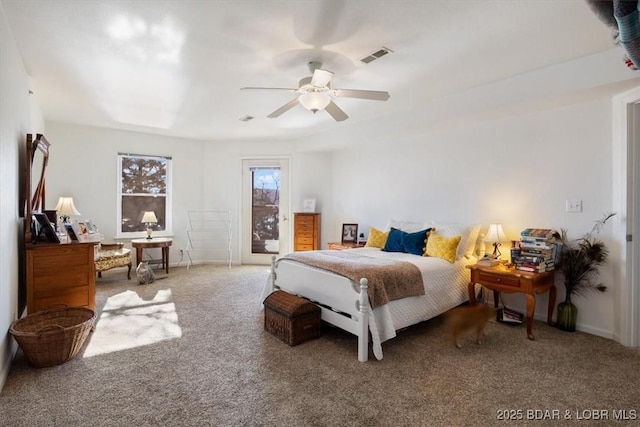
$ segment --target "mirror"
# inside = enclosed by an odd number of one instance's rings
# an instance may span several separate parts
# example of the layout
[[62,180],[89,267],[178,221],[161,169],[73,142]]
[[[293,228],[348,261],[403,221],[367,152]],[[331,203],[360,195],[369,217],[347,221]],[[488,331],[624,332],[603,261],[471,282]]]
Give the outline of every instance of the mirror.
[[48,161],[50,144],[43,135],[37,134],[34,141],[31,134],[27,134],[26,149],[27,160],[26,164],[25,185],[25,192],[26,196],[25,207],[25,242],[32,242],[32,213],[44,211],[45,191],[45,172]]

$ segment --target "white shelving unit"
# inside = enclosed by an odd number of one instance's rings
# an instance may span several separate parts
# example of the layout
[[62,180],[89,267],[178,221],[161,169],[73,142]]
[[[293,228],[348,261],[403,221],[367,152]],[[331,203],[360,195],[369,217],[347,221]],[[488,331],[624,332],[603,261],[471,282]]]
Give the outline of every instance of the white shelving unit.
[[186,252],[189,259],[187,269],[193,264],[193,254],[198,253],[198,259],[214,262],[227,262],[230,269],[232,260],[231,243],[232,234],[231,225],[231,210],[213,210],[209,211],[188,211],[188,222],[187,235],[188,239]]

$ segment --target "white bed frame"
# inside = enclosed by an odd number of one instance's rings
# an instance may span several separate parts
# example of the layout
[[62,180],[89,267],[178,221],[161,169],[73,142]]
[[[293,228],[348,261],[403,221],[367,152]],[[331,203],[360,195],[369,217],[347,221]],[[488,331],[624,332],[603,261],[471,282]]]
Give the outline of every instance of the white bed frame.
[[276,265],[276,258],[274,255],[271,259],[271,269],[269,279],[270,292],[280,289],[302,296],[313,302],[321,308],[321,319],[357,336],[358,340],[358,361],[363,362],[368,361],[369,333],[369,315],[370,309],[367,291],[369,281],[365,278],[361,279],[359,285],[347,278],[325,271],[293,262],[281,262]]

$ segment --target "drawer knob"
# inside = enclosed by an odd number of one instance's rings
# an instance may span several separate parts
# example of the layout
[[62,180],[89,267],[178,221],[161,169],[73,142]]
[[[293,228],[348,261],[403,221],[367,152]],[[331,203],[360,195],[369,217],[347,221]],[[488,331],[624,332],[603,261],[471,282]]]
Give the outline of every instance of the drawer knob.
[[501,278],[497,278],[497,282],[501,282]]

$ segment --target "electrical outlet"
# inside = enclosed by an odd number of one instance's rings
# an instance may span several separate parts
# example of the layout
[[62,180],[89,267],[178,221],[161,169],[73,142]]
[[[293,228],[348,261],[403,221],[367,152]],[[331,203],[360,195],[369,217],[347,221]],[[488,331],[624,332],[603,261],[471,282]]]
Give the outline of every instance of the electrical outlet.
[[571,213],[575,213],[582,212],[582,200],[576,199],[567,199],[566,202],[566,212]]

